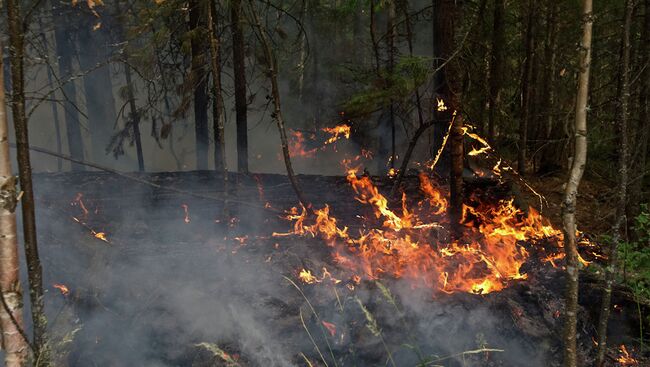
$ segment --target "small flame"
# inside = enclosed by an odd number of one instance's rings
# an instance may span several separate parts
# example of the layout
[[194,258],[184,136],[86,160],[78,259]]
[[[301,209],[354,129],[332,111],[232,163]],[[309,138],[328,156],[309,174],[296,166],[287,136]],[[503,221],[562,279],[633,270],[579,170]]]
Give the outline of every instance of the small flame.
[[447,110],[448,109],[443,100],[438,98],[436,98],[437,100],[437,111],[442,112]]
[[181,204],[182,209],[183,207],[184,213],[184,222],[186,223],[190,223],[189,208],[187,204]]
[[324,143],[326,145],[331,144],[344,137],[345,139],[349,139],[351,131],[351,126],[344,124],[329,128],[324,128],[320,130],[331,135]]
[[108,240],[105,232],[96,232],[94,235],[94,237],[101,240],[105,242],[109,242]]
[[300,272],[298,276],[300,280],[306,284],[313,284],[319,281],[318,280],[310,271],[303,268]]
[[322,321],[322,325],[326,328],[330,335],[330,336],[334,337],[336,334],[336,325],[332,323],[326,321]]
[[617,358],[617,362],[624,366],[634,366],[638,365],[638,361],[629,354],[625,345],[621,345],[619,348],[620,356]]
[[57,289],[61,292],[61,294],[65,296],[69,295],[70,292],[68,287],[67,286],[63,284],[62,284],[57,283],[53,284],[53,287]]

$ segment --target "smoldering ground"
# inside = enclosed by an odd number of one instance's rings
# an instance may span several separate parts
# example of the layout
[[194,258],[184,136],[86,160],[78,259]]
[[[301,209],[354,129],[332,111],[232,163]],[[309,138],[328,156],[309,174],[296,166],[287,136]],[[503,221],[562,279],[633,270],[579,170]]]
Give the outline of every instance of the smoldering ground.
[[[223,365],[223,361],[196,344],[212,342],[247,366],[287,366],[320,365],[358,366],[381,365],[412,366],[424,363],[444,365],[548,366],[557,363],[560,321],[547,315],[560,306],[561,291],[544,291],[535,297],[524,284],[484,296],[461,294],[433,296],[431,289],[413,289],[411,282],[382,279],[391,296],[371,281],[353,285],[332,260],[331,250],[321,239],[269,237],[273,231],[286,231],[290,225],[262,207],[231,204],[236,220],[226,235],[217,219],[221,210],[219,201],[180,195],[144,186],[105,173],[37,174],[39,239],[45,274],[46,302],[53,338],[52,344],[62,366],[184,366]],[[342,178],[302,176],[307,196],[322,192],[321,199],[353,218],[356,204]],[[296,202],[283,176],[265,175],[240,179],[240,194],[246,198],[257,197],[259,180],[274,207],[285,208]],[[218,175],[209,172],[146,175],[155,182],[214,196]],[[324,280],[316,284],[301,284],[296,275],[303,267],[320,276],[323,266],[344,282],[337,284]],[[537,335],[524,334],[514,315],[518,304],[527,304]],[[87,214],[73,203],[80,191]],[[64,296],[53,284],[65,284],[71,293]],[[91,232],[104,232],[110,244],[97,239]],[[464,352],[490,349],[498,351],[463,354]],[[188,205],[188,224],[182,205]],[[323,326],[327,323],[334,326],[333,332]]]

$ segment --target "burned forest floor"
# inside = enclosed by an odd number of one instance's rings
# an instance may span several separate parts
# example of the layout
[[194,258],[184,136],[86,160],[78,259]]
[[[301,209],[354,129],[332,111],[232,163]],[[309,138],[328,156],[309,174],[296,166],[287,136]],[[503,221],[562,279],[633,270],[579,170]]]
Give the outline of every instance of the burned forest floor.
[[[503,283],[503,289],[489,292],[470,292],[435,290],[386,273],[373,279],[361,278],[342,265],[327,240],[312,234],[295,235],[296,224],[286,220],[287,211],[298,203],[285,175],[231,175],[228,199],[229,220],[224,220],[222,178],[213,172],[131,174],[154,185],[148,185],[108,173],[90,172],[36,174],[35,179],[38,229],[53,347],[58,364],[69,366],[507,366],[561,366],[564,282],[561,258],[551,262],[543,260],[545,248],[558,249],[556,238],[545,238],[518,244],[529,257],[521,267],[525,277]],[[635,303],[623,287],[614,291],[607,366],[650,365],[638,347],[640,338],[648,337],[638,321],[650,311],[646,306]],[[349,232],[366,230],[374,215],[358,201],[346,177],[300,175],[299,180],[314,208],[328,207]],[[579,357],[583,366],[594,365],[596,328],[601,291],[598,273],[587,266],[581,273],[579,328]],[[605,229],[598,185],[594,184],[580,199],[592,206],[578,214],[578,223],[590,223],[586,233]],[[560,181],[548,178],[531,180],[552,204],[545,213],[558,229]],[[421,196],[417,177],[407,177],[403,188],[412,197]],[[390,191],[391,180],[376,177],[371,180],[381,193]],[[585,253],[586,261],[599,261]],[[506,197],[508,190],[495,190]],[[389,205],[400,206],[399,199]]]

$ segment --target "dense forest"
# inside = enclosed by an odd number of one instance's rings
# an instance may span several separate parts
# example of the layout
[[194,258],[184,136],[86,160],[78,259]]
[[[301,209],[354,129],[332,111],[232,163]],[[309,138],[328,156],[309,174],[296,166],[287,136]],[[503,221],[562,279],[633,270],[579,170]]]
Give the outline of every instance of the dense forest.
[[648,178],[650,126],[650,0],[331,0],[103,0],[0,0],[0,357],[7,367],[43,366],[650,366],[650,195]]

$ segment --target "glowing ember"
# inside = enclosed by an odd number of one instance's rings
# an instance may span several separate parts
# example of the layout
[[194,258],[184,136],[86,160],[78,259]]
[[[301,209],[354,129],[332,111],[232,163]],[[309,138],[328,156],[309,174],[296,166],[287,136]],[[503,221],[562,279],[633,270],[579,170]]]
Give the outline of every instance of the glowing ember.
[[181,204],[182,209],[183,207],[184,213],[184,222],[186,223],[190,223],[189,208],[187,204]]
[[109,242],[106,236],[105,232],[98,232],[94,234],[94,237],[101,240],[105,242]]
[[53,284],[53,287],[57,289],[61,292],[62,295],[67,296],[70,292],[67,286],[63,284],[62,284],[57,283]]
[[322,321],[322,325],[326,328],[330,335],[330,336],[334,337],[336,334],[336,325],[332,323],[326,321]]
[[618,363],[624,366],[634,366],[638,365],[638,361],[629,354],[625,345],[621,345],[619,348],[620,355],[617,359]]

